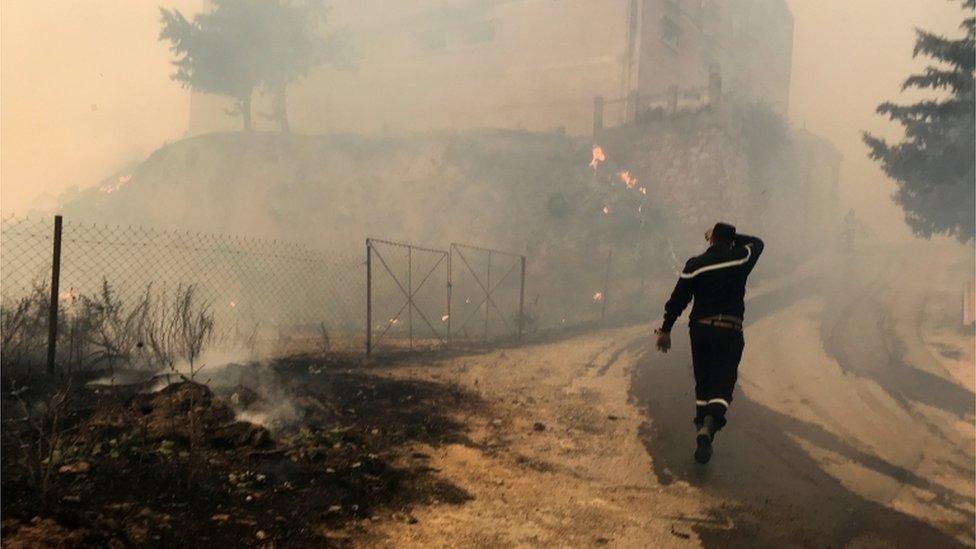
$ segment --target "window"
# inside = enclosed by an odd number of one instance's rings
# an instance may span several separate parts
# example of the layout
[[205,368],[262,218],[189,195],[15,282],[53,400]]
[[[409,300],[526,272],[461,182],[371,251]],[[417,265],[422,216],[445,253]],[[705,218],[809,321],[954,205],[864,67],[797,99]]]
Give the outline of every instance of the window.
[[675,20],[669,16],[664,16],[662,19],[662,24],[660,36],[661,40],[671,48],[676,51],[679,46],[679,42],[681,34],[681,28]]

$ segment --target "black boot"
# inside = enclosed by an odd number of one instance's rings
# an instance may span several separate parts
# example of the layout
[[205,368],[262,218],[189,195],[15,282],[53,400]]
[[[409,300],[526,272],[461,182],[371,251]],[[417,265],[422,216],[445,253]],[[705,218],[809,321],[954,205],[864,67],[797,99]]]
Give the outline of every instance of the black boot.
[[694,456],[695,460],[701,464],[709,463],[712,453],[712,442],[715,431],[715,418],[708,414],[703,420],[696,437],[697,447]]

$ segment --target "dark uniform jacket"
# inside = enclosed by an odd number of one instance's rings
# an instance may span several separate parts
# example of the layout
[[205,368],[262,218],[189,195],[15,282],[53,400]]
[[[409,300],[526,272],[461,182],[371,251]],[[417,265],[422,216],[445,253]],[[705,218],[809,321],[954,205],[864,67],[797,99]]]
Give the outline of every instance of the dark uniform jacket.
[[762,253],[765,244],[759,238],[745,235],[736,235],[731,246],[719,244],[712,245],[702,254],[688,260],[669,300],[666,304],[662,331],[668,332],[693,297],[694,303],[690,316],[691,322],[721,314],[742,319],[744,312],[744,301],[746,280]]

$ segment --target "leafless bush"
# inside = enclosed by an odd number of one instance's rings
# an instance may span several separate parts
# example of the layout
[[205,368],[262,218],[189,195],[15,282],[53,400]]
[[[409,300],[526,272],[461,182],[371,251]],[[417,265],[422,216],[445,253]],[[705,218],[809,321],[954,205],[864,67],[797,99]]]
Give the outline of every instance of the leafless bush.
[[234,330],[230,337],[231,347],[238,348],[248,351],[249,356],[254,356],[256,352],[258,331],[260,327],[258,323],[254,323],[249,331],[243,330],[240,325],[240,321],[235,322]]
[[[180,376],[188,381],[192,380],[202,367],[197,362],[206,346],[211,342],[214,328],[214,316],[209,302],[198,300],[195,285],[181,285],[176,288],[171,300],[165,291],[155,296],[148,307],[148,319],[146,323],[146,341],[157,364]],[[184,361],[188,367],[188,375],[179,372],[178,368]]]
[[131,362],[136,353],[142,349],[149,321],[152,284],[147,285],[146,289],[132,306],[127,308],[116,294],[107,280],[103,280],[101,292],[95,297],[81,296],[81,310],[71,326],[72,335],[77,332],[87,352],[80,357],[86,364],[95,364],[105,361],[113,368],[117,360]]
[[8,373],[15,371],[25,371],[28,376],[33,367],[43,361],[43,352],[46,346],[47,320],[50,298],[47,286],[43,284],[35,284],[29,294],[17,300],[5,301],[0,307],[0,361]]
[[11,395],[15,398],[24,416],[15,420],[23,423],[24,427],[4,430],[4,436],[9,438],[18,452],[17,462],[25,471],[27,480],[42,497],[48,494],[53,480],[65,458],[65,450],[73,446],[70,440],[70,431],[64,424],[68,412],[71,393],[71,386],[70,382],[51,392],[39,403],[30,398],[31,391],[25,386],[16,389],[16,383]]

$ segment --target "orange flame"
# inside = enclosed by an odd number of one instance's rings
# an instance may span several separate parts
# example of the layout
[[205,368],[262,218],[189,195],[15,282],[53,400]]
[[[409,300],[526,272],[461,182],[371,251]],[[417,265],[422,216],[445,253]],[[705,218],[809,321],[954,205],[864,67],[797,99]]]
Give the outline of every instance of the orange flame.
[[589,166],[595,170],[600,163],[606,160],[605,154],[600,146],[595,143],[592,148],[592,159]]
[[606,205],[604,205],[602,211],[604,215],[609,214],[609,207]]
[[58,295],[58,300],[62,302],[73,302],[78,299],[79,295],[72,287],[65,291],[60,291]]
[[101,191],[110,194],[118,190],[132,179],[131,173],[126,175],[120,175],[116,178],[116,182],[104,185],[98,189]]
[[638,189],[641,194],[645,195],[647,194],[647,190],[645,186],[644,188],[643,186]]
[[593,300],[594,302],[598,302],[603,300],[603,293],[601,292],[597,292],[593,294]]
[[628,188],[633,189],[636,185],[638,181],[637,178],[631,176],[629,171],[626,170],[618,172],[617,176]]
[[446,322],[448,320],[449,316],[449,315],[446,314],[441,317],[442,322]]

